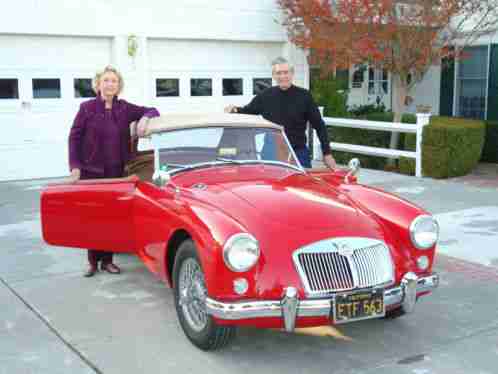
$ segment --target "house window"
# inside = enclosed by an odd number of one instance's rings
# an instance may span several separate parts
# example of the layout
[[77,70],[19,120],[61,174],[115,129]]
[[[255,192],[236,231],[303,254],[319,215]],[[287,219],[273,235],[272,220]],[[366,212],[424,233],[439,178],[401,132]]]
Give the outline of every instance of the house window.
[[33,79],[32,82],[33,94],[33,98],[37,99],[54,98],[61,98],[60,79]]
[[377,95],[381,97],[388,94],[388,71],[381,69],[377,69],[370,67],[368,70],[369,79],[368,92],[369,95]]
[[364,72],[366,68],[365,65],[355,65],[353,70],[351,86],[353,88],[361,88],[363,84],[364,80]]
[[179,91],[179,79],[168,79],[164,78],[166,79],[156,79],[156,97],[176,97],[180,96]]
[[223,90],[223,96],[243,95],[243,81],[240,77],[235,79],[224,79],[222,80]]
[[253,95],[257,95],[261,93],[268,88],[272,87],[272,78],[254,78],[253,81]]
[[18,84],[18,79],[0,79],[0,99],[18,99],[19,97]]
[[96,95],[92,87],[92,80],[88,78],[75,78],[74,81],[74,93],[76,98],[87,98],[96,97]]
[[468,118],[481,119],[485,119],[486,103],[487,80],[488,64],[488,46],[480,46],[476,47],[469,47],[464,49],[463,56],[458,62],[456,82],[456,116]]
[[212,96],[212,79],[192,79],[190,80],[191,86],[191,96]]

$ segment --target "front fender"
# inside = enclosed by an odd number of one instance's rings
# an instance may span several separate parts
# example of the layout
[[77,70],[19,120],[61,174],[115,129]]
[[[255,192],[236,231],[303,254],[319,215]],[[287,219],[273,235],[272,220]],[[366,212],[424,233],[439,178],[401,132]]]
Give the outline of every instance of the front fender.
[[[196,246],[201,264],[204,273],[207,290],[209,295],[223,298],[223,296],[229,297],[233,296],[233,280],[238,277],[241,273],[235,273],[229,270],[225,264],[223,258],[223,247],[227,240],[233,235],[239,233],[248,231],[242,224],[215,207],[200,201],[184,196],[188,200],[185,205],[186,208],[175,231],[180,230],[187,232],[194,242]],[[166,250],[164,254],[165,271],[168,272],[168,259],[169,257]],[[170,279],[171,274],[167,274],[166,278]]]
[[[374,215],[382,224],[386,229],[386,236],[390,238],[397,250],[394,254],[397,270],[397,279],[406,272],[413,271],[419,274],[425,274],[431,272],[434,257],[435,247],[425,250],[419,250],[412,243],[410,236],[409,229],[410,225],[415,218],[420,215],[431,215],[426,210],[402,198],[395,195],[379,189],[359,184],[340,185],[341,190],[346,194],[359,206],[364,210]],[[416,258],[422,255],[429,256],[430,266],[426,271],[422,272],[416,267]]]

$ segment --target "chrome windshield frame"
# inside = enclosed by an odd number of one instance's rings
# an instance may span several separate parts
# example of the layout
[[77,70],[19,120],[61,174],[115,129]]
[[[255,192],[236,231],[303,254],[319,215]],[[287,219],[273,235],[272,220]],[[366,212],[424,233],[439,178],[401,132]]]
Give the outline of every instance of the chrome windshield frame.
[[[232,163],[228,161],[212,161],[186,165],[182,168],[172,169],[167,172],[172,176],[180,172],[193,170],[201,168],[219,166],[226,166],[228,165],[237,166],[253,164],[258,164],[279,166],[291,169],[303,174],[306,174],[306,169],[302,167],[284,131],[280,130],[283,137],[288,147],[289,152],[295,160],[296,165],[280,161],[266,160],[236,160]],[[159,157],[160,145],[159,137],[166,132],[151,135],[151,142],[153,146],[154,156],[154,170],[156,171],[160,169]],[[211,127],[223,127],[223,125],[213,126]],[[176,130],[171,130],[172,132]]]
[[259,164],[279,166],[292,169],[302,174],[307,173],[303,169],[296,166],[278,161],[262,160],[238,160],[237,162],[232,163],[224,161],[219,161],[207,162],[189,165],[182,168],[174,169],[168,172],[172,176],[181,172],[194,170],[202,168],[221,166],[241,166],[253,164]]

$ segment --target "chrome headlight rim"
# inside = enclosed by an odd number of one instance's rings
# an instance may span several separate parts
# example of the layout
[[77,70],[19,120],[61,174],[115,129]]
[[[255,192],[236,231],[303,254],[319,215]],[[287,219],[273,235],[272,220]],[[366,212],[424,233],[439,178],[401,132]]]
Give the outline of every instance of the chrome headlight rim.
[[[252,235],[248,233],[238,233],[233,235],[228,239],[223,248],[223,257],[225,265],[232,271],[238,273],[246,272],[254,266],[258,262],[260,255],[260,249],[258,240]],[[254,262],[249,265],[242,268],[236,268],[230,261],[229,257],[229,253],[235,243],[239,240],[244,240],[244,239],[252,241],[256,246],[257,251]]]
[[[431,248],[436,244],[439,237],[439,225],[436,219],[431,215],[424,214],[416,217],[412,222],[409,229],[410,233],[410,238],[412,243],[417,249],[422,250],[427,250]],[[434,241],[429,245],[422,245],[418,243],[415,236],[416,234],[416,228],[420,223],[421,221],[430,219],[436,228],[436,237]]]

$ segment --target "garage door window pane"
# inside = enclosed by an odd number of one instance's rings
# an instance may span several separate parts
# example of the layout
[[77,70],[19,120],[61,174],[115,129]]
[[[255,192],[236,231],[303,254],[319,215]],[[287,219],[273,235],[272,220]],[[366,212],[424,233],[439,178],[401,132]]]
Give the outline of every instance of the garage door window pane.
[[191,96],[212,96],[212,79],[191,79]]
[[156,79],[156,97],[178,97],[179,95],[179,79]]
[[223,95],[226,96],[239,95],[243,95],[243,80],[241,79],[223,79],[222,84],[223,82]]
[[74,80],[74,85],[75,97],[78,98],[85,98],[96,97],[96,95],[92,87],[92,80],[88,78],[77,78],[75,79]]
[[33,89],[33,98],[37,99],[46,98],[61,98],[60,79],[32,79]]
[[18,80],[16,79],[0,79],[0,99],[17,99],[19,98],[18,89]]
[[253,81],[253,95],[257,95],[262,92],[266,89],[272,86],[272,79],[270,78],[254,78]]

